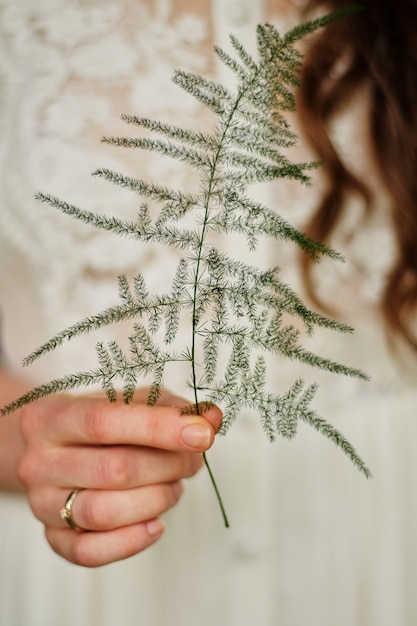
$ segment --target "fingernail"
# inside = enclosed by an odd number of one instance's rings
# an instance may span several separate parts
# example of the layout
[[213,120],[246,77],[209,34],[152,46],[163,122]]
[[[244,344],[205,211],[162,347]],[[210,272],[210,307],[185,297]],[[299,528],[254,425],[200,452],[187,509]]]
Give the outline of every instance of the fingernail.
[[149,535],[153,536],[158,535],[162,533],[165,527],[164,523],[161,519],[157,518],[152,520],[151,520],[146,523],[146,527],[149,534]]
[[182,431],[182,438],[185,444],[196,449],[201,450],[208,448],[211,442],[211,430],[207,427],[200,425],[195,424],[185,427]]

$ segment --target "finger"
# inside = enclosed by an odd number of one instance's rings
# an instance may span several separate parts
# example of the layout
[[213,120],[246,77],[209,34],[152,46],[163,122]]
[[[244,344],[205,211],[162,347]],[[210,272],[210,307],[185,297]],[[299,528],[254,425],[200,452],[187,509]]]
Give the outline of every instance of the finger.
[[[202,416],[192,415],[182,415],[178,407],[155,406],[151,407],[144,404],[133,403],[129,405],[121,403],[110,403],[106,399],[85,397],[68,398],[64,401],[60,398],[49,398],[47,406],[38,406],[37,411],[46,411],[46,415],[42,416],[44,435],[51,441],[66,443],[101,444],[125,444],[146,446],[171,450],[191,450],[205,451],[212,445],[215,433],[219,428],[221,420],[221,411],[214,406]],[[32,415],[28,428],[34,428],[35,420]]]
[[158,518],[150,521],[105,532],[76,532],[72,529],[46,528],[46,537],[52,548],[60,555],[72,563],[86,567],[97,567],[132,556],[146,549],[158,540],[164,531],[164,523]]
[[37,450],[27,452],[20,464],[20,476],[25,484],[38,485],[53,485],[70,489],[74,487],[111,490],[128,489],[164,482],[171,482],[194,475],[202,465],[202,454],[178,453],[151,448],[128,446],[88,446],[82,447],[68,446],[66,447],[51,447],[42,450],[42,457]]
[[[159,484],[135,489],[118,491],[92,490],[88,489],[79,492],[72,506],[72,518],[76,524],[84,530],[97,531],[106,531],[143,522],[158,517],[174,506],[178,501],[183,491],[182,483],[178,482]],[[33,511],[37,518],[47,526],[61,528],[68,528],[67,522],[61,518],[60,511],[63,507],[69,494],[67,489],[53,489],[49,488],[40,490],[31,498],[30,503]]]

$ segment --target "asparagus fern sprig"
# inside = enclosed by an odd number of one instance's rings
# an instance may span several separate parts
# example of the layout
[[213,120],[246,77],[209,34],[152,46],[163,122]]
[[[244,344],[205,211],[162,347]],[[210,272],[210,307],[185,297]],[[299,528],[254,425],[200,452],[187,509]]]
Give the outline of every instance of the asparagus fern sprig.
[[[281,36],[272,25],[260,25],[257,30],[258,56],[257,62],[232,35],[231,40],[235,56],[216,48],[217,56],[236,76],[236,87],[232,90],[217,82],[183,71],[176,71],[174,82],[215,114],[217,121],[211,131],[205,133],[135,116],[123,116],[126,122],[140,129],[140,136],[133,138],[108,137],[103,141],[114,146],[144,150],[177,160],[198,171],[201,183],[198,192],[189,193],[104,169],[96,170],[95,175],[142,197],[141,210],[134,221],[92,213],[49,195],[38,194],[38,199],[74,218],[101,229],[138,240],[177,248],[181,253],[169,293],[152,296],[141,273],[132,280],[119,276],[119,303],[62,331],[26,358],[26,365],[74,337],[126,320],[132,321],[128,352],[115,342],[97,344],[97,369],[67,376],[37,387],[2,410],[3,415],[44,395],[99,383],[111,401],[116,400],[118,388],[123,387],[123,401],[131,402],[137,385],[145,375],[151,377],[148,401],[152,405],[158,400],[167,368],[180,361],[189,366],[188,384],[193,396],[191,411],[201,413],[208,402],[218,403],[223,409],[222,433],[226,432],[242,408],[255,410],[269,439],[294,437],[301,419],[337,444],[367,476],[369,471],[354,449],[334,427],[316,414],[309,405],[317,388],[297,379],[288,391],[269,390],[267,383],[267,354],[274,354],[343,375],[366,378],[362,372],[308,351],[300,344],[303,333],[311,334],[317,326],[343,332],[352,331],[348,326],[310,310],[290,287],[281,280],[278,267],[260,268],[250,263],[250,255],[263,237],[291,241],[317,261],[324,255],[340,261],[339,254],[294,228],[272,209],[250,196],[252,184],[285,178],[309,185],[309,171],[316,163],[296,163],[288,159],[284,151],[295,144],[297,139],[284,115],[295,108],[294,90],[297,86],[301,57],[294,44],[301,38],[333,19],[329,17],[309,22]],[[216,247],[216,235],[237,234],[245,240],[248,248],[247,262],[238,259]],[[188,320],[188,341],[178,349],[179,328],[184,326],[184,315]]]

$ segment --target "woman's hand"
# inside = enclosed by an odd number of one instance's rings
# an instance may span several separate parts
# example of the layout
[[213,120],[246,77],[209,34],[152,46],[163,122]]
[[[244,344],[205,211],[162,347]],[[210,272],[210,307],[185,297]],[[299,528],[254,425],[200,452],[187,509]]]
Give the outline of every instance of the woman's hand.
[[[177,502],[182,492],[181,480],[196,473],[202,465],[202,453],[211,446],[221,421],[221,414],[218,408],[211,408],[203,417],[195,415],[181,415],[181,408],[187,404],[184,400],[165,392],[156,407],[146,407],[146,390],[138,392],[138,398],[128,406],[121,403],[110,404],[105,397],[58,395],[41,400],[21,410],[21,424],[25,447],[18,466],[19,477],[26,487],[33,513],[45,524],[47,540],[56,552],[71,562],[88,567],[99,566],[128,557],[145,549],[159,539],[163,531],[163,523],[158,517]],[[70,528],[60,514],[68,496],[74,489],[81,489],[73,502],[72,515],[75,523],[84,530],[94,532],[78,532]]]

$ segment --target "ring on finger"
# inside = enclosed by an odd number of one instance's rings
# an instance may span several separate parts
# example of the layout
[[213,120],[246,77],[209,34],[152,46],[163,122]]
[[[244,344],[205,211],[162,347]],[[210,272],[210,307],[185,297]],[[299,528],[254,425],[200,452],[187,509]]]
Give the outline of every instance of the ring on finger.
[[72,530],[83,531],[83,529],[74,521],[72,509],[75,500],[77,496],[84,489],[78,488],[72,491],[71,491],[67,499],[63,508],[61,508],[59,512],[61,519],[65,520]]

